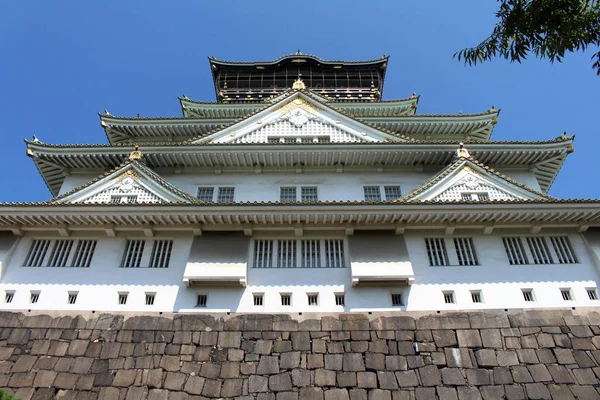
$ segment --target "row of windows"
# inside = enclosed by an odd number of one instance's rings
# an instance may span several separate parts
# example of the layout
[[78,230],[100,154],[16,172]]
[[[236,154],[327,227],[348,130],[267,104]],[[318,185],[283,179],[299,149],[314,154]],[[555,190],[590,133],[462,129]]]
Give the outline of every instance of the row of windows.
[[[307,202],[317,202],[319,199],[317,186],[284,186],[280,188],[279,202],[294,202],[298,201]],[[208,186],[206,187],[199,187],[197,191],[197,198],[202,201],[209,203],[234,203],[235,187],[214,187]],[[394,185],[374,185],[363,187],[364,201],[373,201],[377,202],[382,200],[391,201],[401,197],[401,191],[400,186]],[[129,200],[118,198],[113,202],[129,202]]]
[[300,239],[296,240],[254,240],[254,268],[295,268],[299,267],[308,268],[341,268],[345,267],[344,241],[340,239]]
[[[307,305],[312,306],[319,306],[319,293],[306,293],[306,297],[305,300]],[[280,293],[280,298],[281,306],[292,306],[292,293]],[[253,306],[265,306],[264,293],[253,293]],[[345,293],[335,293],[335,306],[345,306]],[[204,299],[204,306],[206,303],[206,297]],[[201,296],[205,296],[206,295],[199,295],[199,301]]]
[[[521,290],[524,302],[535,302],[536,298],[533,289],[525,288]],[[449,304],[456,304],[455,293],[454,291],[442,291],[444,303]],[[574,299],[571,288],[559,288],[562,300],[567,301],[573,301]],[[471,290],[470,295],[472,303],[483,303],[483,295],[481,290]],[[598,300],[597,288],[586,288],[587,295],[590,300]]]
[[[43,239],[33,241],[23,264],[26,267],[38,267],[42,266],[53,267],[89,267],[97,244],[97,240],[57,240]],[[151,249],[146,240],[127,240],[120,267],[131,268],[147,267],[152,268],[167,268],[170,261],[173,244],[173,240],[151,240]]]
[[[547,237],[532,236],[528,237],[503,237],[502,240],[510,265],[547,264],[573,264],[578,262],[568,236],[553,236]],[[462,266],[479,265],[479,261],[477,256],[472,238],[468,237],[439,238],[425,238],[425,244],[430,266],[448,266],[452,265],[449,257],[448,248],[452,247],[456,255],[457,265]]]
[[[79,292],[75,291],[68,291],[66,299],[67,304],[76,304]],[[120,305],[126,305],[129,296],[129,292],[118,292],[117,303]],[[40,291],[30,291],[29,302],[30,304],[34,304],[38,303],[42,292]],[[145,305],[153,305],[156,297],[156,293],[152,292],[146,292],[145,295]],[[4,297],[5,303],[12,303],[16,292],[17,291],[7,290]]]

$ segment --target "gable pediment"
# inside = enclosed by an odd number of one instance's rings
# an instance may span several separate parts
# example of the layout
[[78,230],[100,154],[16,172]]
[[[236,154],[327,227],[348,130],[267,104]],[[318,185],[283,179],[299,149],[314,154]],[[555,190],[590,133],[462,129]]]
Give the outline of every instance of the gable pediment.
[[64,203],[105,204],[157,203],[184,202],[188,203],[195,202],[194,198],[176,188],[148,168],[136,161],[126,163],[119,168],[63,195],[53,200],[53,202]]
[[472,160],[462,158],[446,168],[423,185],[407,195],[404,199],[415,201],[432,201],[441,202],[464,201],[503,201],[536,200],[547,199],[545,195],[522,185]]
[[403,141],[400,137],[386,133],[354,119],[299,91],[296,91],[271,106],[245,119],[204,138],[198,139],[195,143],[205,142],[218,143],[285,143],[364,142]]

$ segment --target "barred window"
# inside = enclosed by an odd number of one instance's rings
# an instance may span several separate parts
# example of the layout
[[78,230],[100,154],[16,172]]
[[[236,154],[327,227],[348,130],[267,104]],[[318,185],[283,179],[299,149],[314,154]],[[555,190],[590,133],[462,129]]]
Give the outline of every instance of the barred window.
[[571,290],[568,288],[562,288],[564,289],[560,289],[561,295],[563,300],[566,301],[570,301],[574,299],[572,299]]
[[78,292],[69,292],[67,301],[69,305],[72,305],[76,303],[78,295]]
[[123,292],[118,294],[118,304],[121,305],[126,305],[128,298],[128,292]]
[[280,293],[281,301],[281,305],[284,306],[290,306],[291,304],[291,294],[287,293]]
[[116,204],[121,203],[133,203],[137,202],[138,196],[139,195],[111,195],[110,199],[110,203]]
[[343,293],[336,293],[335,296],[335,300],[336,306],[345,306],[345,294]]
[[32,244],[27,255],[23,266],[28,267],[38,267],[42,266],[53,267],[82,267],[86,268],[90,266],[91,262],[97,242],[96,240],[83,240],[62,239],[58,240],[33,240]]
[[11,303],[13,301],[14,297],[15,291],[5,291],[5,303]]
[[197,302],[196,307],[206,307],[207,305],[207,297],[209,297],[205,294],[198,294],[197,297]]
[[296,187],[281,187],[280,190],[280,201],[283,202],[296,202],[296,195],[297,197],[296,191]]
[[443,291],[444,302],[447,304],[455,304],[454,293],[453,291],[445,291],[444,293]]
[[304,186],[302,187],[301,188],[301,200],[304,202],[317,202],[318,200],[317,186]]
[[381,201],[381,195],[379,186],[365,186],[363,187],[364,193],[364,197],[365,201],[371,201],[376,202]]
[[589,299],[592,300],[597,300],[599,299],[596,288],[588,288],[586,289]]
[[485,192],[462,192],[460,193],[461,197],[461,200],[470,201],[487,201],[491,198],[489,198],[489,193]]
[[253,259],[253,268],[294,268],[298,267],[303,268],[345,268],[344,244],[342,239],[299,239],[265,240],[261,239],[254,241]]
[[476,255],[474,246],[472,238],[468,237],[464,237],[462,238],[454,238],[454,243],[458,260],[458,264],[462,266],[473,265],[478,265],[477,255]]
[[503,237],[503,242],[507,256],[511,265],[517,265],[534,264],[538,265],[553,264],[557,262],[561,264],[572,264],[578,262],[568,237],[564,236],[553,236],[549,237],[537,236],[529,236],[525,237]]
[[401,197],[401,193],[400,186],[384,186],[384,190],[385,196],[386,201],[389,201],[397,199]]
[[482,300],[481,291],[471,291],[471,298],[473,303],[482,303]]
[[318,294],[316,293],[308,293],[307,295],[308,301],[308,305],[311,306],[318,306]]
[[142,260],[142,257],[145,245],[145,240],[128,240],[126,244],[126,248],[122,259],[121,266],[125,268],[139,268]]
[[145,296],[145,304],[148,305],[154,305],[156,296],[156,293],[146,293]]
[[432,266],[446,266],[450,264],[447,252],[444,238],[426,238],[425,241],[430,264]]
[[522,289],[522,293],[523,295],[524,301],[529,302],[534,302],[534,298],[533,291],[532,289]]
[[401,293],[393,293],[392,295],[391,293],[392,306],[403,306],[403,297]]
[[234,187],[219,187],[218,191],[218,195],[217,202],[220,203],[233,203],[234,201]]
[[167,268],[169,264],[173,242],[172,240],[156,240],[154,242],[151,254],[150,263],[149,268]]
[[199,189],[198,187],[197,198],[200,200],[204,202],[210,203],[213,201],[214,189],[213,187],[200,187]]
[[264,294],[262,293],[254,293],[253,296],[253,302],[254,306],[263,306],[263,302]]
[[30,303],[33,304],[37,303],[39,301],[40,293],[42,292],[38,291],[31,291],[30,294]]

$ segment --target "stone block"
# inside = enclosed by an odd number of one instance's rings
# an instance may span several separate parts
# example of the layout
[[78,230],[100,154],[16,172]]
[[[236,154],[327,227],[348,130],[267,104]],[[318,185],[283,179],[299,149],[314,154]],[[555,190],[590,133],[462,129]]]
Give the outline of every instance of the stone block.
[[459,347],[482,347],[482,343],[480,335],[478,330],[471,329],[469,330],[458,330],[456,331],[458,342]]
[[504,387],[506,398],[508,400],[524,400],[526,399],[525,394],[525,392],[523,387],[519,385],[505,385]]
[[[63,372],[59,372],[54,381],[53,386],[59,389],[70,389],[70,390],[74,389],[79,375]],[[13,373],[13,378],[15,375]]]
[[496,352],[497,360],[499,366],[509,366],[518,365],[519,363],[516,351],[513,350],[501,351],[500,350]]
[[408,371],[399,371],[395,372],[398,383],[401,387],[414,387],[419,386],[419,383],[416,372],[413,370]]
[[468,329],[472,326],[470,326],[469,318],[467,313],[458,313],[441,316],[427,316],[419,318],[416,322],[416,330],[431,329]]
[[176,391],[180,391],[184,389],[184,385],[187,377],[185,374],[177,372],[167,372],[165,378],[163,385],[165,389]]
[[301,369],[294,369],[291,373],[292,382],[294,387],[307,387],[311,385],[311,375],[310,371]]
[[33,382],[33,386],[36,387],[48,387],[52,386],[52,384],[58,373],[54,371],[50,371],[42,370],[40,371],[39,371],[35,374],[35,378]]
[[213,398],[219,398],[221,394],[222,382],[216,380],[208,379],[206,379],[204,384],[202,392],[202,395],[206,397]]
[[212,379],[216,379],[219,377],[221,370],[221,364],[213,362],[209,362],[202,364],[199,375],[206,378]]
[[170,393],[166,390],[160,389],[150,389],[148,395],[148,400],[168,400],[169,394]]
[[291,378],[289,372],[283,372],[283,373],[272,375],[269,378],[268,387],[269,385],[269,390],[276,392],[284,391],[288,391],[292,389],[292,383]]
[[469,368],[473,368],[474,365],[472,360],[470,351],[466,348],[444,348],[445,355],[448,367]]
[[292,346],[291,341],[287,340],[284,340],[280,341],[275,341],[273,346],[273,350],[271,350],[275,353],[280,353],[291,352],[292,350]]
[[552,336],[555,343],[557,347],[570,348],[572,348],[572,344],[571,339],[567,334],[553,334]]
[[516,351],[518,358],[519,362],[525,364],[535,364],[539,363],[539,359],[538,359],[536,350],[532,349],[517,349]]
[[416,353],[415,351],[413,342],[403,341],[399,341],[401,342],[397,342],[398,346],[398,350],[397,354],[400,355],[413,355]]
[[[325,369],[331,370],[335,370],[337,371],[342,370],[343,360],[343,355],[341,354],[328,354],[324,356]],[[368,354],[367,356],[367,361],[368,359]]]
[[[408,369],[407,358],[406,356],[385,356],[385,369],[389,371],[406,370]],[[367,369],[373,369],[368,366],[367,364]]]
[[576,381],[581,385],[598,385],[599,382],[591,368],[581,368],[579,369],[573,369],[572,372],[574,376]]
[[378,389],[374,389],[374,390],[369,391],[368,400],[391,400],[391,392],[387,390]]
[[314,382],[316,386],[336,386],[336,373],[337,372],[323,369],[319,369],[315,371],[315,375]]
[[533,365],[528,365],[527,368],[533,378],[534,382],[547,382],[553,380],[548,370],[544,364],[535,364]]
[[329,342],[327,345],[327,347],[328,353],[333,354],[340,354],[344,353],[344,350],[343,343],[337,342]]
[[306,368],[308,369],[312,369],[323,368],[324,366],[324,361],[323,354],[308,354],[306,357]]
[[337,372],[337,386],[340,387],[356,387],[357,385],[357,380],[356,373],[354,372]]
[[435,399],[436,393],[436,392],[435,388],[427,388],[419,387],[415,389],[415,398],[418,400],[426,400]]
[[29,372],[33,366],[36,362],[38,358],[37,356],[25,355],[21,355],[12,367],[11,371],[12,373],[21,372]]
[[429,366],[422,367],[418,369],[418,373],[420,377],[421,383],[424,386],[436,386],[441,384],[441,376],[439,370],[436,366],[432,365],[427,365]]
[[571,349],[555,348],[554,347],[553,351],[557,361],[560,364],[575,364],[576,362]]
[[251,375],[248,380],[248,389],[250,393],[267,392],[269,391],[268,384],[268,378],[263,376],[255,375]]
[[261,375],[268,375],[275,374],[279,373],[279,361],[278,357],[274,356],[261,356],[257,369],[257,373]]
[[225,362],[221,364],[220,378],[225,379],[230,379],[239,378],[240,374],[240,363],[238,362]]
[[511,369],[514,382],[519,383],[532,383],[533,379],[527,368],[523,366],[513,366]]
[[499,328],[510,328],[511,326],[507,315],[502,313],[486,312],[484,313],[469,313],[470,327],[474,329]]
[[324,400],[323,388],[311,387],[304,387],[300,389],[299,394],[299,400]]
[[552,350],[548,349],[540,349],[536,351],[536,354],[540,362],[541,363],[545,364],[549,364],[556,363],[557,361],[555,356],[554,355]]
[[465,385],[466,383],[460,369],[456,368],[442,368],[441,371],[442,381],[444,385],[452,386],[456,386]]
[[112,385],[119,387],[128,387],[133,385],[137,374],[137,370],[121,370],[123,369],[117,371],[114,378]]
[[362,354],[358,353],[344,353],[343,356],[343,365],[342,367],[344,371],[351,371],[356,372],[365,370],[365,363]]
[[292,345],[293,349],[299,351],[311,351],[311,345],[310,336],[309,332],[291,332],[290,337],[291,337]]
[[276,394],[276,400],[298,400],[299,396],[300,395],[296,392],[280,392]]
[[563,383],[567,384],[575,382],[569,370],[562,365],[547,365],[547,368],[553,379],[555,383],[559,384]]
[[527,397],[527,399],[550,399],[550,392],[544,384],[540,383],[529,383],[525,385],[525,389]]
[[452,330],[433,330],[432,333],[433,340],[434,340],[437,347],[449,347],[456,346],[458,344],[455,332]]
[[482,400],[482,397],[480,393],[478,388],[474,387],[460,386],[462,387],[457,387],[457,389],[459,400]]
[[[358,372],[357,375],[357,386],[360,388],[364,388],[368,389],[373,388],[377,388],[377,377],[376,373],[372,372]],[[395,376],[394,379],[395,381]]]
[[481,329],[480,332],[481,337],[483,346],[487,348],[502,348],[503,344],[502,337],[499,329]]
[[222,348],[239,348],[241,344],[241,332],[229,331],[223,331],[219,332],[218,339],[218,346]]
[[162,356],[159,365],[162,368],[166,371],[175,372],[175,371],[179,371],[180,367],[180,360],[179,356],[165,356]]
[[94,384],[95,387],[111,386],[113,381],[114,377],[112,374],[108,373],[99,373],[95,375]]
[[324,399],[327,400],[349,400],[349,395],[347,390],[345,389],[341,389],[337,388],[339,389],[331,389],[324,391]]
[[567,385],[563,385],[549,384],[547,387],[552,397],[552,399],[571,400],[575,400],[575,398]]
[[478,365],[482,367],[493,367],[498,365],[496,354],[495,350],[491,349],[482,349],[474,352]]
[[[319,319],[308,319],[306,320],[300,321],[298,324],[298,331],[309,331],[311,332],[326,331],[335,330],[333,329],[328,329],[322,328],[322,321]],[[341,324],[340,322],[340,326],[341,328]]]
[[592,386],[575,385],[570,387],[574,395],[579,399],[584,399],[589,400],[593,399],[595,400],[600,399],[600,396],[595,388]]
[[455,388],[439,387],[438,386],[437,391],[437,392],[439,400],[458,400],[457,393]]
[[483,369],[467,369],[466,374],[468,383],[472,386],[478,386],[489,385],[493,382],[491,380],[492,372],[491,370]]
[[298,367],[300,363],[300,352],[296,351],[297,352],[290,352],[282,353],[280,356],[280,368],[283,369],[293,369]]

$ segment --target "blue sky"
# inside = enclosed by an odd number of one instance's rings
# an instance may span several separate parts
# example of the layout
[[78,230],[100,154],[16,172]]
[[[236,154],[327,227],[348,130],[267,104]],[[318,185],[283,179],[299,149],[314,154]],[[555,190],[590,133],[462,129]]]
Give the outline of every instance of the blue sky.
[[305,1],[301,2],[263,1],[203,1],[107,0],[96,2],[39,0],[23,2],[0,1],[0,110],[2,143],[0,161],[1,201],[44,201],[51,196],[33,163],[25,154],[24,138],[37,137],[46,143],[106,143],[106,137],[99,124],[98,113],[107,108],[113,115],[176,116],[181,114],[177,97],[184,93],[194,100],[213,101],[214,96],[207,56],[228,60],[269,60],[299,50],[327,59],[364,60],[391,54],[383,98],[404,98],[415,92],[421,95],[418,113],[482,112],[493,105],[502,110],[492,138],[496,140],[543,140],[555,138],[563,132],[576,133],[575,152],[569,156],[550,192],[555,197],[600,197],[600,176],[596,162],[600,143],[598,124],[600,79],[591,68],[591,51],[567,56],[563,64],[551,64],[547,61],[532,59],[521,65],[498,60],[474,67],[466,67],[452,58],[453,53],[486,37],[493,27],[497,2],[490,0],[446,1]]

